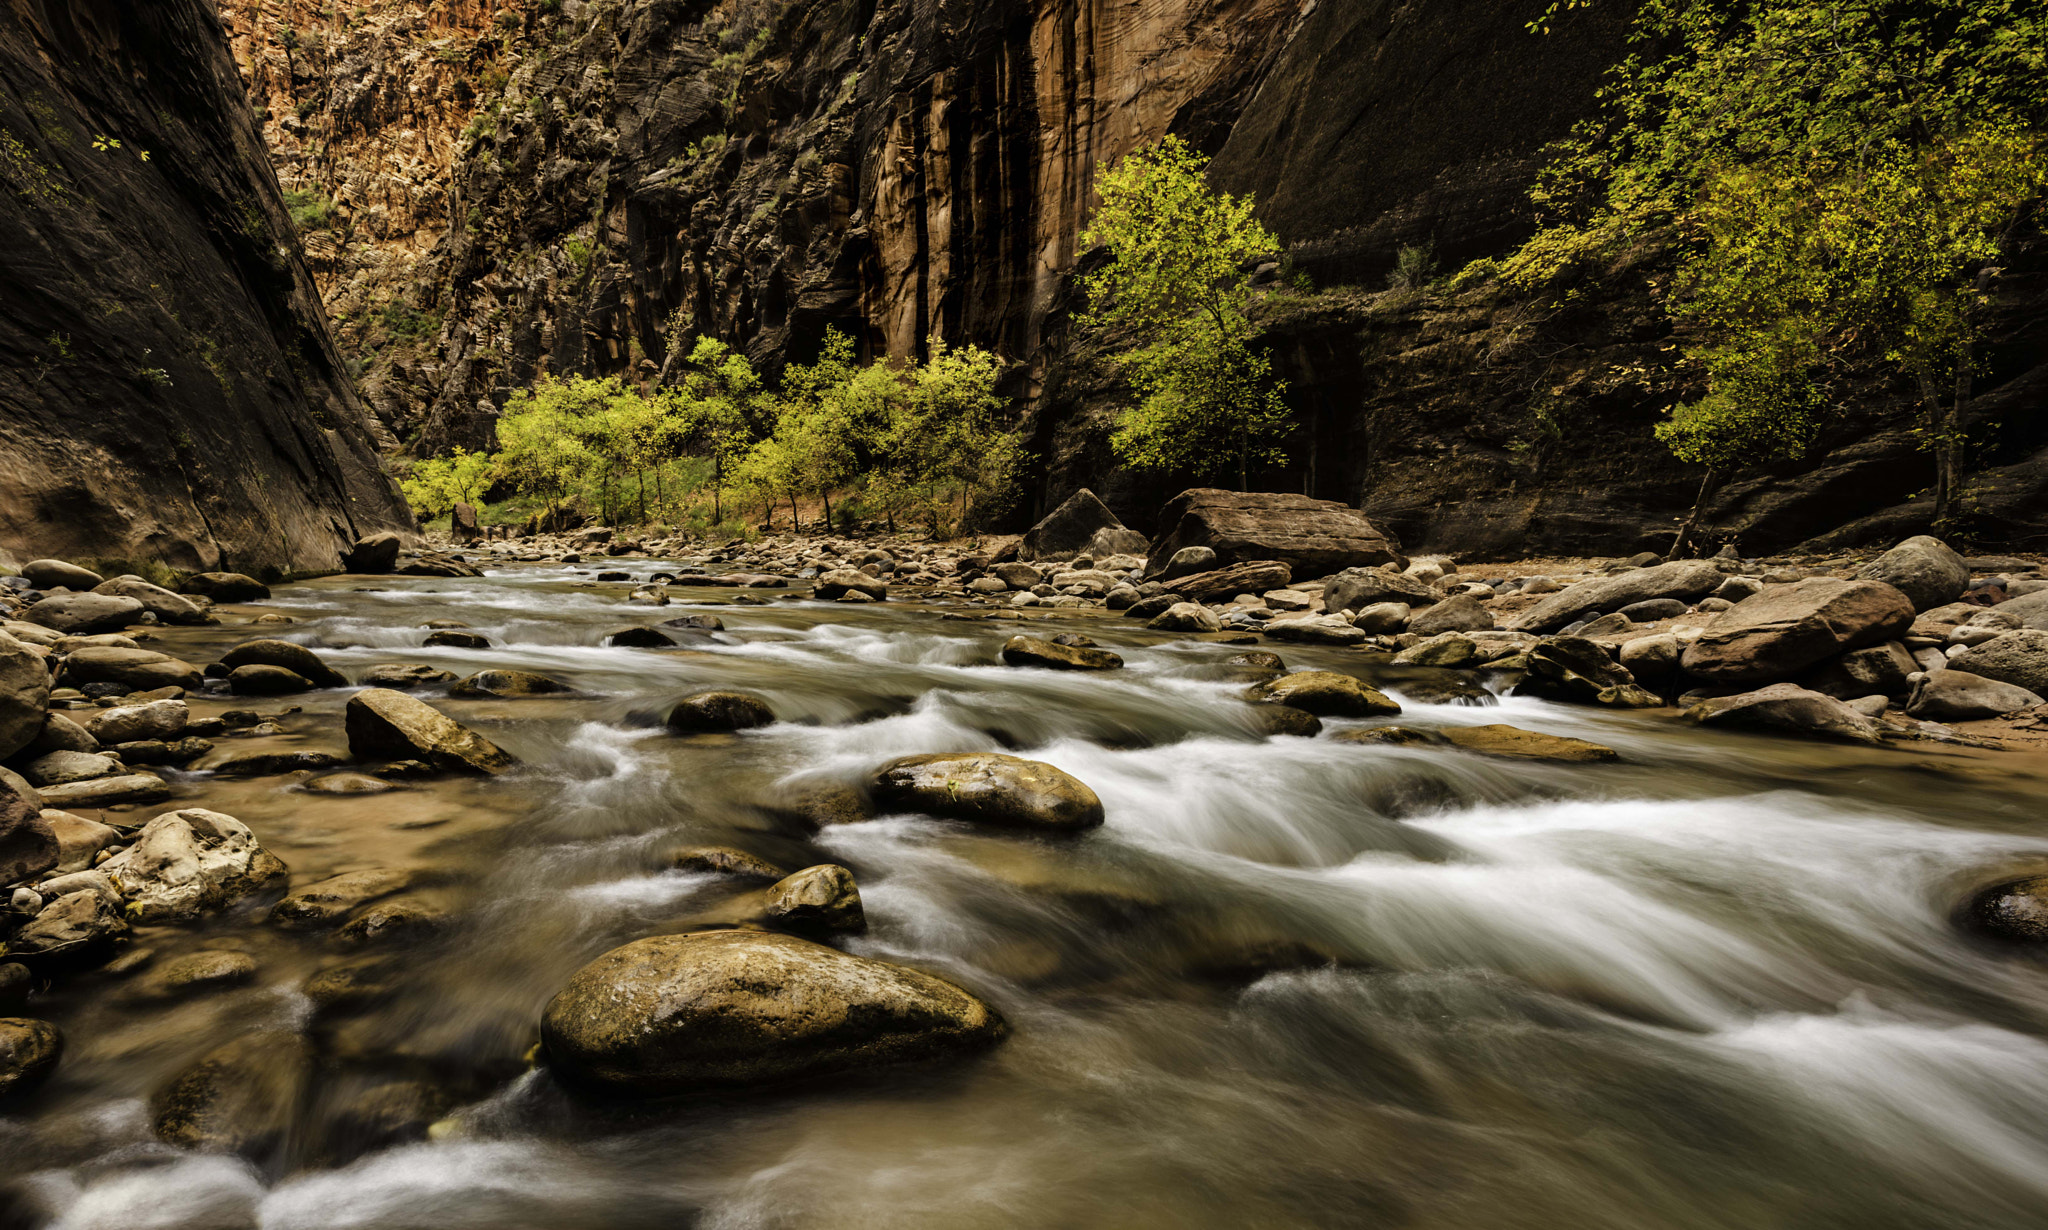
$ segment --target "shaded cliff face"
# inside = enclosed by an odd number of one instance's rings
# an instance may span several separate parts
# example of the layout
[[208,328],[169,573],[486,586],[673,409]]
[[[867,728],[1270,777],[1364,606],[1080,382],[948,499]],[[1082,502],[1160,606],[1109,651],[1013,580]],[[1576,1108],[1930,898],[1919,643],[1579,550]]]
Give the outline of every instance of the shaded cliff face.
[[158,560],[180,568],[330,569],[358,533],[411,526],[410,516],[378,464],[369,430],[327,331],[311,276],[296,253],[281,198],[245,106],[215,13],[199,0],[160,0],[143,6],[111,0],[15,0],[0,10],[0,259],[0,547],[17,554]]

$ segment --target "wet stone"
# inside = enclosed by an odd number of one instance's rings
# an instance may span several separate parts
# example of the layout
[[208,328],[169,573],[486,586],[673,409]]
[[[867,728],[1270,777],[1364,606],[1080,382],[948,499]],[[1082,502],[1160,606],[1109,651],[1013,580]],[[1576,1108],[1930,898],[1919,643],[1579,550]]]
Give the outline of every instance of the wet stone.
[[666,727],[673,734],[695,734],[730,732],[768,726],[776,720],[773,711],[763,698],[744,692],[714,689],[688,695],[672,707],[665,720]]

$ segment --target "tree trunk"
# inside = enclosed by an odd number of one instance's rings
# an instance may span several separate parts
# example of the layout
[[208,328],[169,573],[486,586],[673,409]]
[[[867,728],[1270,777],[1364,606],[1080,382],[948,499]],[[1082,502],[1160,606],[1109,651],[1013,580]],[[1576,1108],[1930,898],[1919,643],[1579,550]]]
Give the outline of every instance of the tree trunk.
[[1694,551],[1693,539],[1695,528],[1706,500],[1713,489],[1715,471],[1710,467],[1704,476],[1693,506],[1677,533],[1667,558],[1674,560],[1693,557],[1688,552]]
[[828,488],[821,488],[820,492],[823,503],[825,530],[828,534],[832,532],[833,526],[833,521]]
[[636,484],[638,492],[639,519],[643,525],[647,520],[647,509],[645,495],[646,478],[644,468],[636,468]]
[[792,510],[792,534],[801,533],[799,513],[796,493],[792,489],[789,493],[789,500]]

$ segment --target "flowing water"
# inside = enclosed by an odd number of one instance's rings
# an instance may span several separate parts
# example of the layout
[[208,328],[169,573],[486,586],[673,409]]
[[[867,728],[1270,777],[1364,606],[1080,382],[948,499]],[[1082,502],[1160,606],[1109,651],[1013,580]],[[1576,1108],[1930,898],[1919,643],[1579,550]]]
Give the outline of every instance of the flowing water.
[[[274,605],[303,621],[288,631],[350,673],[381,661],[536,670],[577,685],[578,697],[438,704],[525,760],[523,772],[360,798],[305,794],[291,778],[181,779],[179,796],[237,815],[293,867],[294,883],[372,865],[427,869],[454,925],[384,966],[394,995],[355,1014],[319,1012],[299,988],[310,972],[361,955],[245,918],[138,937],[158,958],[197,947],[236,948],[258,958],[253,985],[176,1005],[143,1003],[115,973],[73,979],[46,1002],[71,1048],[53,1084],[0,1127],[24,1223],[75,1227],[949,1227],[1338,1227],[1799,1230],[2048,1226],[2048,967],[1975,945],[1950,920],[1959,899],[2000,876],[2048,867],[2040,780],[1984,753],[1843,748],[1683,729],[1669,719],[1505,698],[1492,707],[1408,704],[1404,725],[1504,722],[1613,745],[1623,764],[1523,765],[1434,748],[1259,736],[1222,661],[1235,651],[1080,614],[1033,627],[1085,631],[1129,660],[1121,673],[1053,673],[994,664],[1013,622],[944,621],[933,607],[787,602],[714,606],[732,635],[681,652],[599,647],[607,630],[679,614],[632,609],[563,568],[520,568],[477,579],[336,579],[279,589]],[[525,1062],[541,1007],[574,969],[619,942],[733,918],[743,891],[722,878],[663,869],[677,844],[735,844],[789,867],[833,860],[857,873],[871,928],[848,949],[941,972],[995,1004],[1013,1026],[1003,1046],[963,1063],[636,1109],[579,1104]],[[1059,765],[1101,794],[1108,823],[1080,839],[1040,840],[900,814],[808,832],[780,805],[805,786],[853,781],[899,754],[1009,749]],[[304,1027],[316,1041],[323,1075],[280,1146],[257,1161],[184,1153],[150,1139],[149,1091],[237,1033]],[[649,724],[676,695],[711,682],[766,696],[782,721],[738,736],[675,739]],[[380,1145],[361,1131],[358,1100],[396,1082],[436,1098],[433,1139]],[[310,695],[273,743],[339,749],[340,691]],[[422,622],[459,618],[493,638],[490,650],[421,649]],[[205,660],[248,629],[169,630],[166,647]],[[1357,669],[1352,652],[1278,646],[1292,665]],[[674,591],[714,603],[732,591]]]

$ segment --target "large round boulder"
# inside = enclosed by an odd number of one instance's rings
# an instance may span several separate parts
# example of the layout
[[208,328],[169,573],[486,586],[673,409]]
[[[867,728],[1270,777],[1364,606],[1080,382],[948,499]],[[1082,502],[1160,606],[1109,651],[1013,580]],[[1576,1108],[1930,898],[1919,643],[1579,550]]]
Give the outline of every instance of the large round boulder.
[[1322,717],[1359,718],[1401,713],[1400,705],[1378,690],[1365,685],[1353,677],[1329,671],[1297,671],[1255,686],[1247,695],[1253,702],[1286,705]]
[[1761,684],[1786,679],[1806,668],[1846,652],[1898,638],[1913,624],[1915,612],[1907,595],[1883,582],[1816,577],[1772,586],[1716,615],[1682,657],[1683,669],[1697,678],[1721,685]]
[[752,931],[718,931],[646,938],[605,953],[576,973],[546,1007],[540,1026],[543,1046],[551,1068],[570,1084],[609,1094],[640,1097],[752,1087],[904,1062],[937,1060],[983,1048],[1003,1038],[1005,1023],[991,1008],[959,986],[921,971],[843,953],[796,937]]
[[143,621],[146,611],[141,603],[126,597],[83,592],[52,594],[31,605],[21,616],[27,621],[67,634],[86,635],[115,631]]
[[183,923],[217,913],[249,897],[282,887],[290,876],[284,863],[262,847],[247,827],[233,817],[196,807],[160,814],[143,827],[129,847],[100,866],[126,899],[129,916],[141,923]]
[[186,598],[132,575],[126,575],[103,582],[91,591],[102,595],[131,599],[137,602],[160,623],[180,625],[201,625],[218,621],[214,617]]
[[2048,696],[2048,630],[2021,629],[2005,632],[1972,647],[1950,660],[1950,667]]
[[723,733],[766,726],[776,721],[773,709],[761,698],[745,692],[713,689],[686,696],[672,708],[666,719],[667,730],[677,734]]
[[267,664],[253,663],[233,668],[226,679],[234,695],[263,697],[295,694],[311,690],[313,686],[310,680],[286,668]]
[[1939,539],[1921,535],[1908,538],[1856,573],[1858,579],[1886,583],[1903,592],[1917,611],[1925,611],[1955,601],[1967,588],[1970,577],[1969,567],[1960,555]]
[[105,579],[98,574],[75,564],[52,559],[42,559],[29,562],[21,567],[20,573],[39,589],[55,589],[62,588],[80,592],[89,592]]
[[222,664],[232,669],[254,665],[277,667],[289,671],[322,688],[346,687],[349,681],[341,673],[328,666],[310,649],[302,645],[274,638],[265,638],[242,643],[229,650],[221,659]]
[[1106,816],[1100,798],[1084,783],[1050,764],[998,753],[941,753],[900,758],[882,766],[870,783],[870,792],[878,807],[978,823],[1055,832],[1075,832],[1100,825]]
[[91,682],[116,683],[135,691],[147,691],[165,687],[177,687],[195,691],[201,686],[203,675],[196,665],[149,649],[90,646],[73,651],[64,661],[65,681],[73,686]]
[[1009,639],[1001,650],[1002,659],[1008,666],[1039,667],[1060,670],[1101,670],[1122,668],[1124,661],[1119,655],[1099,648],[1061,644],[1038,637],[1020,634]]

